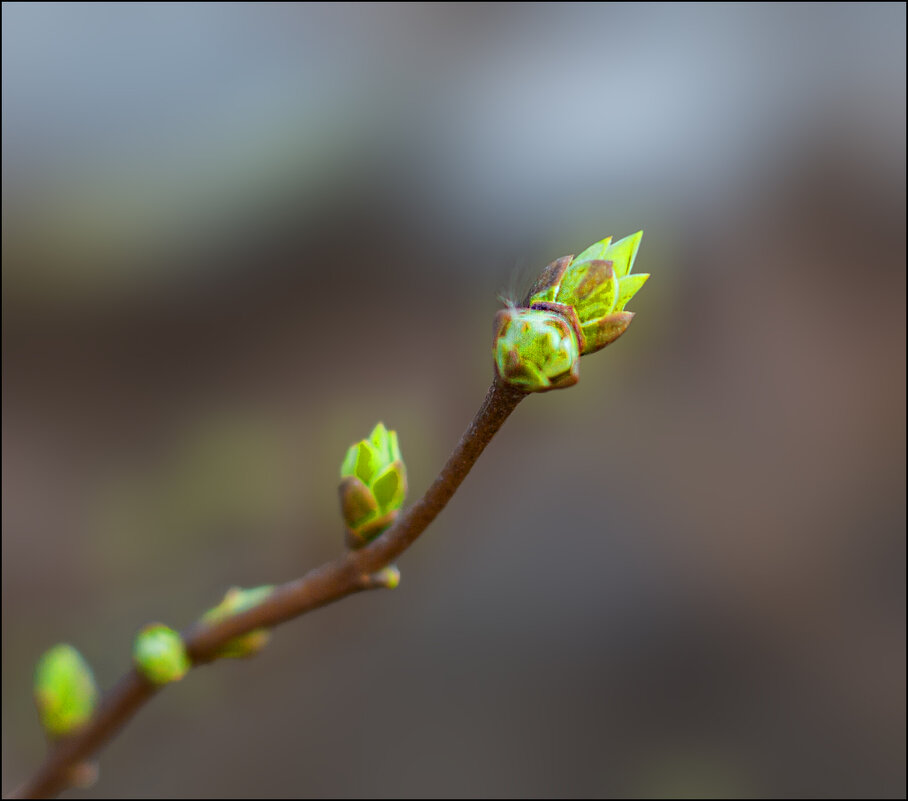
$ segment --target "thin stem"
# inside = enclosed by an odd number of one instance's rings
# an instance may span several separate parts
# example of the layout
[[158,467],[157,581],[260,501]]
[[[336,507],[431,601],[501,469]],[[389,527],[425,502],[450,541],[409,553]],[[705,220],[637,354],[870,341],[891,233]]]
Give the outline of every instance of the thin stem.
[[[194,666],[213,661],[222,647],[234,637],[262,628],[270,628],[356,592],[379,588],[383,584],[370,576],[406,551],[447,504],[489,442],[526,394],[495,379],[482,405],[438,476],[421,499],[407,509],[387,531],[367,546],[351,552],[277,588],[257,606],[212,625],[197,625],[182,634]],[[72,768],[89,758],[112,738],[122,727],[159,690],[133,668],[106,694],[93,718],[83,730],[58,744],[35,774],[12,794],[11,798],[33,798],[52,797],[68,787]]]

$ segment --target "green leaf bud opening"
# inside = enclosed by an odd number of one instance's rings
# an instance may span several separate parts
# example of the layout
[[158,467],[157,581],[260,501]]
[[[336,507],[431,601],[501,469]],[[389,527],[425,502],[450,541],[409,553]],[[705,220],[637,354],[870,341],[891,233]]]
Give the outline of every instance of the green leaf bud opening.
[[179,633],[162,624],[150,624],[141,630],[135,640],[133,651],[134,662],[141,673],[151,682],[157,684],[164,684],[180,680],[190,668],[190,661]]
[[349,448],[341,466],[341,483],[339,487],[341,510],[349,534],[348,541],[352,547],[360,547],[375,538],[392,524],[404,502],[407,489],[406,468],[402,460],[396,431],[389,431],[380,421],[368,437]]
[[97,702],[98,692],[91,669],[79,652],[69,644],[60,644],[47,651],[37,663],[34,680],[34,696],[42,724],[50,737],[57,738],[73,733],[90,720]]
[[525,298],[524,305],[536,309],[543,309],[560,313],[577,325],[581,355],[592,353],[613,342],[627,329],[634,315],[624,310],[627,304],[648,279],[649,274],[631,274],[643,233],[639,231],[612,244],[610,236],[584,250],[575,260],[571,255],[560,258],[548,265]]

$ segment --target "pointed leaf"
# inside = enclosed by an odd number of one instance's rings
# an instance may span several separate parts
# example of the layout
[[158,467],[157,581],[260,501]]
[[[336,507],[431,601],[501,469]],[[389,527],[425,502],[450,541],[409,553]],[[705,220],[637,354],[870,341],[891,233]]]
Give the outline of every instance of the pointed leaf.
[[613,261],[616,277],[621,278],[631,273],[643,234],[642,230],[620,240],[609,247],[604,257]]
[[575,260],[575,264],[588,261],[606,259],[605,253],[612,240],[610,236],[593,244],[583,251]]
[[584,354],[592,353],[604,347],[614,341],[624,333],[634,316],[634,312],[617,312],[583,326],[586,343]]
[[378,457],[378,463],[380,464],[387,461],[387,448],[388,432],[382,422],[379,422],[370,434],[370,442],[374,450]]
[[378,462],[377,455],[367,441],[363,440],[357,445],[357,457],[355,471],[355,476],[359,478],[367,485],[370,483]]
[[355,473],[359,444],[354,444],[347,451],[341,467],[341,478],[348,476],[353,476]]
[[650,276],[649,274],[632,274],[621,278],[619,282],[619,292],[617,302],[615,306],[615,311],[623,311],[626,305],[646,282]]
[[523,302],[524,307],[538,301],[554,301],[556,295],[563,276],[572,263],[574,256],[568,255],[559,258],[547,265],[528,292]]
[[380,509],[385,510],[389,509],[398,492],[400,484],[400,474],[398,468],[393,464],[381,474],[373,483],[373,492]]
[[403,505],[408,488],[408,484],[406,468],[402,460],[397,460],[391,465],[398,472],[398,482],[397,493],[393,499],[391,504],[392,508],[399,507]]
[[389,433],[389,456],[392,461],[402,461],[398,440],[398,436],[396,431],[392,430]]

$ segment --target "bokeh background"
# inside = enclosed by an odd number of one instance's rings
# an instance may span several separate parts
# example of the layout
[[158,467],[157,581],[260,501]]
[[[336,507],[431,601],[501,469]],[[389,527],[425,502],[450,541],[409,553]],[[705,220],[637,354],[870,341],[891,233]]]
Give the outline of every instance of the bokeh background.
[[2,790],[8,793],[40,762],[45,747],[29,694],[34,663],[56,641],[75,643],[108,687],[128,664],[131,638],[149,620],[184,628],[231,587],[285,581],[336,555],[343,544],[335,491],[341,455],[379,419],[399,431],[415,499],[429,484],[479,404],[491,375],[490,335],[498,294],[518,291],[550,260],[606,236],[646,231],[636,268],[654,275],[632,304],[639,316],[621,343],[584,362],[578,388],[529,398],[508,422],[444,513],[400,564],[404,580],[396,592],[357,596],[282,628],[259,658],[205,668],[162,694],[103,753],[99,784],[71,797],[354,796],[904,797],[905,791],[905,111],[905,4],[604,5],[10,4],[3,4],[3,573]]

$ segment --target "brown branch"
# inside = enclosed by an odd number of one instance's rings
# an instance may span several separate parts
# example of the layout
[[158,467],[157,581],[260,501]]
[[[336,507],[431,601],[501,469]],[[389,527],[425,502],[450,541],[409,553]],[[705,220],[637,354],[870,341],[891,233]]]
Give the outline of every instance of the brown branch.
[[[311,571],[302,577],[278,587],[260,605],[212,625],[196,625],[182,635],[194,666],[216,659],[217,651],[234,637],[262,628],[272,627],[351,594],[383,586],[372,575],[404,552],[430,524],[451,498],[489,442],[526,393],[505,385],[496,379],[491,386],[479,410],[438,476],[421,499],[403,513],[392,527],[370,544]],[[10,796],[14,798],[51,798],[68,787],[73,769],[103,747],[136,712],[160,690],[133,669],[106,694],[94,716],[84,729],[57,745],[37,772]]]

